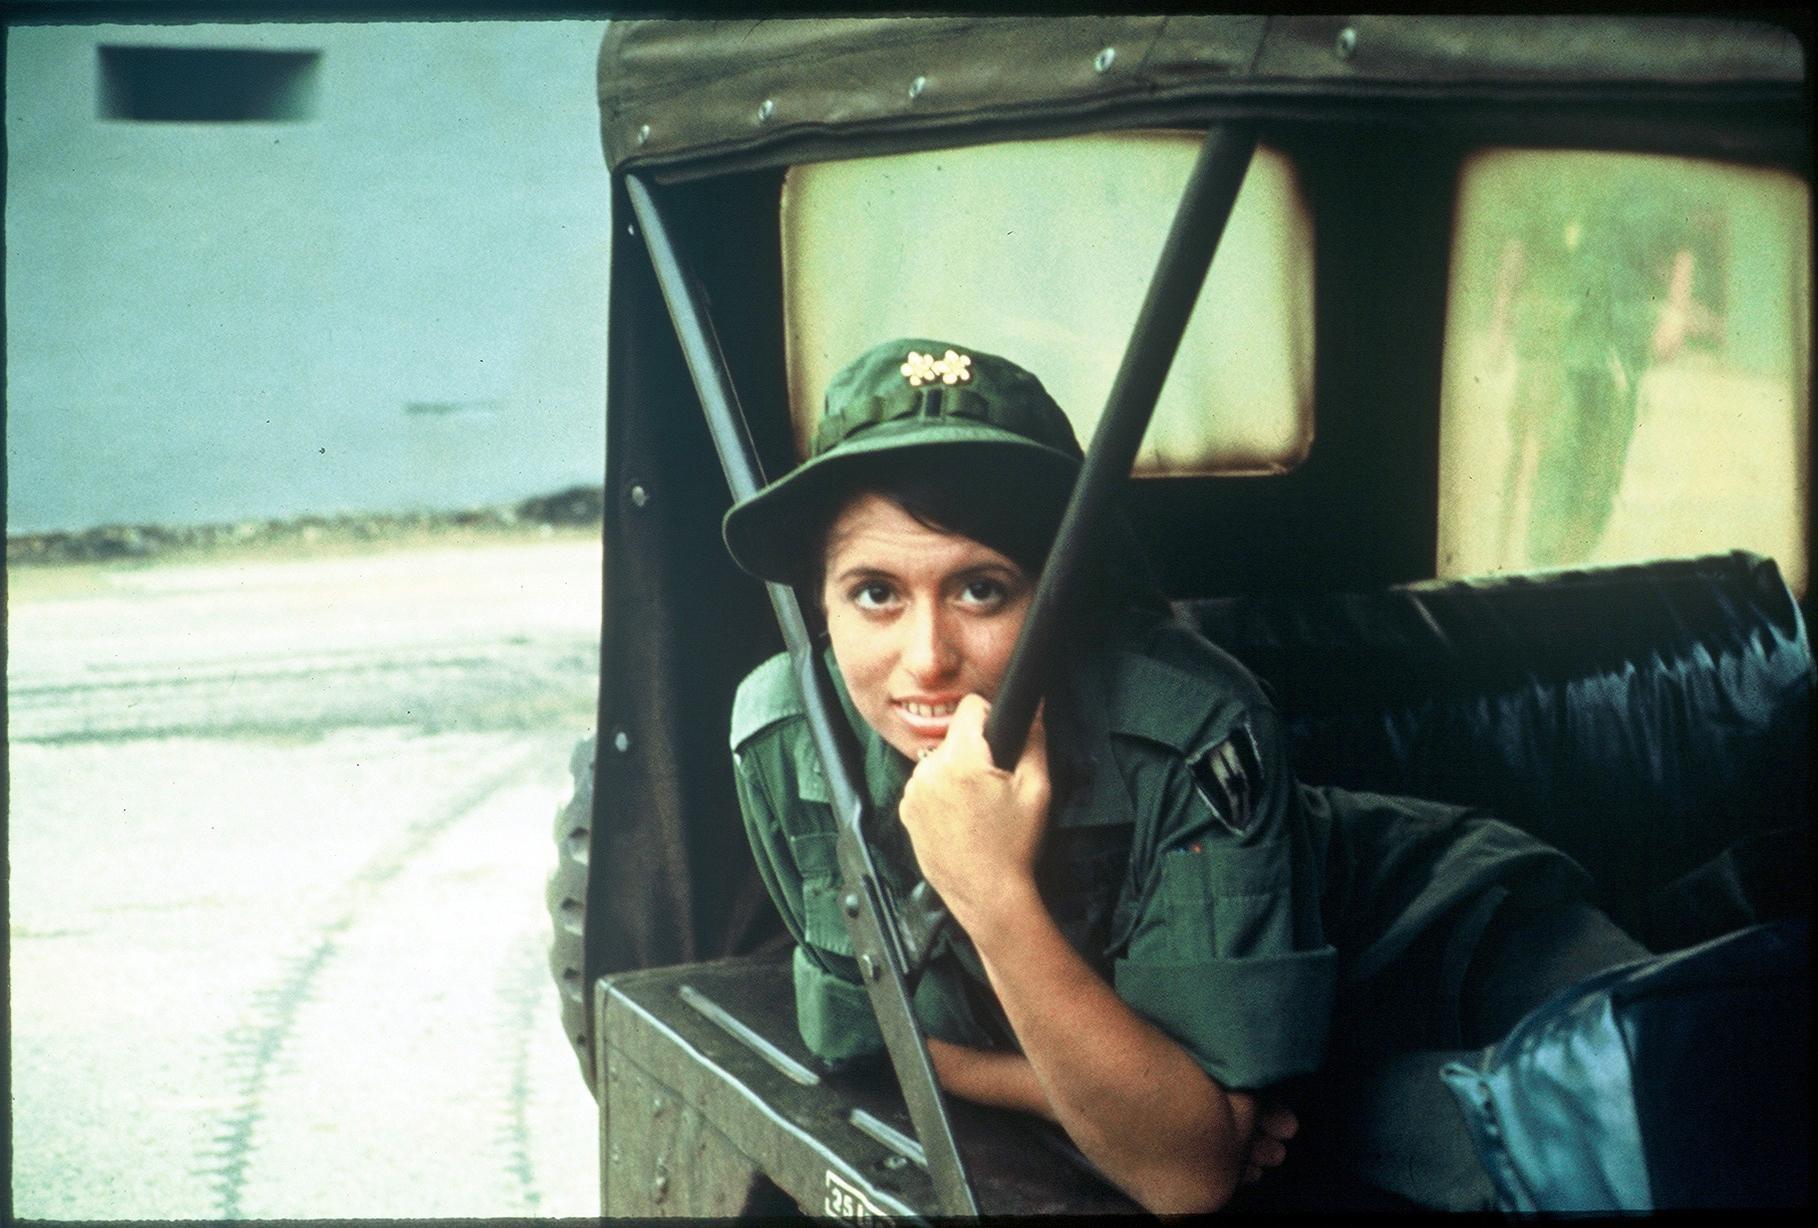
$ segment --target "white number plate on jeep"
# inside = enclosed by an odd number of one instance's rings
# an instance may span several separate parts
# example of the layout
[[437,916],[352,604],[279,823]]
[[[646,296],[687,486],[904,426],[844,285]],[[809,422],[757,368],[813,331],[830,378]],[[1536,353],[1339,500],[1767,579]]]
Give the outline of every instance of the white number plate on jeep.
[[826,1177],[826,1190],[824,1202],[824,1214],[851,1224],[877,1224],[890,1222],[890,1217],[869,1201],[863,1193],[832,1170],[828,1170]]

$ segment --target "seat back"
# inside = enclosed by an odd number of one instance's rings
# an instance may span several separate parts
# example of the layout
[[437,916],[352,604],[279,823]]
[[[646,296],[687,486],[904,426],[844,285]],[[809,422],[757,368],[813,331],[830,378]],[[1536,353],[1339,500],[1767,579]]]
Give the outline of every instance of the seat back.
[[1231,598],[1180,604],[1180,615],[1251,668],[1271,691],[1288,725],[1296,773],[1310,783],[1427,797],[1483,807],[1575,856],[1598,881],[1601,904],[1622,924],[1640,933],[1653,894],[1730,845],[1755,833],[1809,823],[1807,748],[1813,661],[1801,612],[1771,559],[1738,552],[1692,559],[1477,580],[1434,581],[1356,594]]

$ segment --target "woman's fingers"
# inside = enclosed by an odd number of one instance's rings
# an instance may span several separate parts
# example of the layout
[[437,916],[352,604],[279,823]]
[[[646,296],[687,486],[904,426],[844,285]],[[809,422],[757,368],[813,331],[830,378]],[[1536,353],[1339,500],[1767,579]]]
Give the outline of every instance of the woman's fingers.
[[1239,1115],[1254,1121],[1242,1182],[1247,1185],[1259,1181],[1267,1170],[1284,1163],[1287,1153],[1286,1141],[1298,1132],[1298,1120],[1291,1110],[1277,1104],[1259,1102],[1247,1093],[1230,1093],[1234,1109],[1240,1110]]
[[1018,791],[1027,807],[1046,815],[1051,795],[1051,784],[1048,771],[1047,744],[1044,716],[1044,707],[1039,705],[1020,759],[1014,773]]
[[898,813],[909,834],[924,875],[944,899],[957,922],[971,933],[974,923],[989,923],[992,903],[1008,896],[1005,887],[1032,877],[1046,825],[1050,791],[1042,751],[1026,755],[1015,774],[995,767],[983,731],[991,705],[975,693],[961,698],[941,742],[916,763],[905,786]]
[[976,693],[969,693],[961,698],[949,724],[947,733],[938,749],[943,751],[968,752],[976,753],[984,745],[983,728],[990,709],[989,702]]
[[1045,700],[1038,704],[1023,749],[1021,762],[1038,764],[1045,774],[1047,755],[1047,743],[1045,721]]
[[1277,1166],[1285,1160],[1287,1152],[1284,1143],[1278,1139],[1265,1134],[1257,1136],[1252,1145],[1248,1158],[1249,1164],[1265,1168]]

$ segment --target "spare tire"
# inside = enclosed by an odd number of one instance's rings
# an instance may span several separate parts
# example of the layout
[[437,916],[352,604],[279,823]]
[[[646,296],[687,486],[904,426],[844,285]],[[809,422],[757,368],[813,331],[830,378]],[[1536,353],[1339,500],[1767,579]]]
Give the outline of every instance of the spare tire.
[[587,898],[589,853],[594,813],[594,767],[597,738],[589,736],[576,746],[571,757],[572,795],[557,811],[554,832],[557,860],[547,883],[546,900],[552,924],[550,967],[558,988],[563,1027],[575,1050],[590,1090],[595,1087],[590,1011],[585,981],[585,902]]

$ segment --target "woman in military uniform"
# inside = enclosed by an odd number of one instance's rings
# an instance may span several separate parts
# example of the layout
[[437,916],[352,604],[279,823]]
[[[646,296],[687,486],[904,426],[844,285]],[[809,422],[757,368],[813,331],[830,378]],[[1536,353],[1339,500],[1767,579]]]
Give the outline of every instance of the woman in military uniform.
[[[864,748],[865,783],[880,819],[877,862],[899,892],[925,875],[954,918],[914,997],[939,1079],[951,1094],[1052,1119],[1110,1179],[1157,1213],[1216,1208],[1282,1158],[1298,1122],[1272,1095],[1322,1070],[1381,1072],[1405,1051],[1436,1071],[1443,1050],[1489,1043],[1556,988],[1645,952],[1582,900],[1588,882],[1575,862],[1507,825],[1455,807],[1301,786],[1292,777],[1279,720],[1255,680],[1231,657],[1171,620],[1123,547],[1097,572],[1023,757],[1013,772],[994,767],[982,731],[1081,455],[1068,421],[1035,377],[1005,359],[922,338],[873,348],[832,379],[807,462],[727,513],[726,543],[745,570],[820,594],[840,696]],[[836,821],[785,657],[748,676],[735,699],[731,739],[744,820],[762,875],[793,936],[797,1022],[810,1049],[837,1064],[882,1048],[837,906]],[[1434,1205],[1478,1205],[1489,1193],[1436,1075],[1426,1102],[1401,1107],[1429,1170],[1425,1176],[1364,1162],[1373,1179]],[[1431,1140],[1436,1123],[1451,1151],[1451,1172]]]

